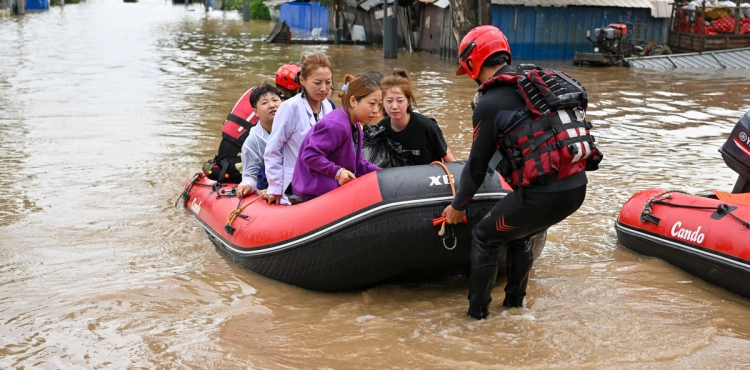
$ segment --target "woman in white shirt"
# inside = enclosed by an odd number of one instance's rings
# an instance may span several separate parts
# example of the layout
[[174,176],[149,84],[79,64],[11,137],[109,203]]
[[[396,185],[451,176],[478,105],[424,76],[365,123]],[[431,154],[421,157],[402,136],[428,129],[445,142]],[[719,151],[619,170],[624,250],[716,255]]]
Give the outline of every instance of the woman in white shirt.
[[[241,149],[241,156],[243,167],[242,176],[242,180],[238,187],[236,192],[239,197],[244,197],[256,191],[259,195],[266,189],[267,184],[263,185],[259,184],[259,174],[264,162],[264,154],[268,139],[272,130],[274,119],[278,109],[281,104],[281,93],[275,88],[266,84],[262,84],[254,89],[249,98],[252,107],[259,118],[258,124],[251,128],[250,132]],[[263,178],[265,178],[265,173],[263,173]]]
[[269,204],[292,204],[286,195],[290,186],[300,146],[310,128],[327,114],[332,111],[332,107],[327,99],[332,83],[332,65],[325,55],[319,53],[308,56],[302,55],[301,70],[297,76],[303,92],[283,102],[276,112],[273,129],[269,137],[264,156],[268,186],[266,197]]

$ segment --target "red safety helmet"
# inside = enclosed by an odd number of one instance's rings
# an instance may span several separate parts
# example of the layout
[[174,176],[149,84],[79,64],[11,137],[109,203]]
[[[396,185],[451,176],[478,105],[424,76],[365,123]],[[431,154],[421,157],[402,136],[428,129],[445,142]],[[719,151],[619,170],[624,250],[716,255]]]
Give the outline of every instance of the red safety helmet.
[[285,64],[280,67],[277,72],[275,78],[275,85],[283,87],[289,90],[294,91],[302,87],[295,80],[296,75],[301,71],[301,67],[295,64]]
[[459,51],[458,61],[460,65],[456,72],[456,76],[466,74],[473,80],[476,80],[483,64],[487,58],[496,53],[500,52],[504,52],[508,54],[508,63],[510,66],[511,60],[511,53],[507,38],[504,35],[498,28],[490,25],[483,25],[472,29],[462,40],[459,46],[458,53]]

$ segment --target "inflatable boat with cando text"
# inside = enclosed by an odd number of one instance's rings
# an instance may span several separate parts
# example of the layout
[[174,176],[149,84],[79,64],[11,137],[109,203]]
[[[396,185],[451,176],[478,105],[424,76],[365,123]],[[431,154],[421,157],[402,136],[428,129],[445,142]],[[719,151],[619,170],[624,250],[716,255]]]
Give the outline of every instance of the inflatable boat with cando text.
[[713,194],[705,196],[692,195],[673,190],[650,189],[639,192],[626,202],[617,219],[615,227],[620,245],[644,255],[658,257],[693,275],[744,297],[750,298],[750,209],[750,111],[735,126],[729,138],[719,150],[726,164],[740,175],[731,193],[715,190]]

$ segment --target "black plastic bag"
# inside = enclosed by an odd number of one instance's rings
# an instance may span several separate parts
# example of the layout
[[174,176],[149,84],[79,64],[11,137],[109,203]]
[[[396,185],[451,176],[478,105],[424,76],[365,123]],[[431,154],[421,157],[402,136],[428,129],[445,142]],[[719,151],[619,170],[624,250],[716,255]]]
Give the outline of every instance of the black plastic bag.
[[364,133],[363,152],[363,156],[370,162],[381,168],[386,168],[407,166],[413,164],[411,157],[403,148],[401,144],[390,138],[383,127],[376,125],[365,125],[363,128]]
[[242,181],[241,164],[241,159],[239,156],[229,157],[219,157],[218,155],[213,159],[208,160],[202,167],[203,172],[209,179],[224,183],[233,183],[237,184]]

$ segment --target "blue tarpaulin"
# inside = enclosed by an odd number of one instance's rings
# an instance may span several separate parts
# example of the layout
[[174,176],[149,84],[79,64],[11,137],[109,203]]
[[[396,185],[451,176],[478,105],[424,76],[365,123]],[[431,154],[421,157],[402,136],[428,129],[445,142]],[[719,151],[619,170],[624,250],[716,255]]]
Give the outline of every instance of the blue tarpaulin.
[[292,29],[292,32],[304,37],[308,35],[317,36],[312,34],[315,29],[319,29],[319,36],[327,38],[329,30],[328,7],[317,2],[305,3],[307,2],[293,2],[280,5],[280,21],[285,21],[288,26]]
[[48,10],[49,8],[49,0],[26,0],[26,10],[33,11],[41,11]]
[[593,46],[586,38],[586,30],[593,32],[595,28],[622,21],[632,22],[634,26],[632,38],[646,42],[653,41],[665,43],[667,34],[668,18],[651,18],[650,9],[601,7],[538,7],[493,5],[492,14],[493,25],[501,29],[508,39],[514,60],[526,60],[573,59],[575,52],[593,52]]

